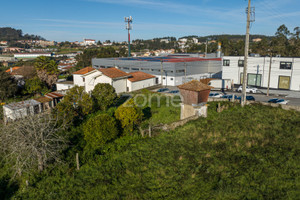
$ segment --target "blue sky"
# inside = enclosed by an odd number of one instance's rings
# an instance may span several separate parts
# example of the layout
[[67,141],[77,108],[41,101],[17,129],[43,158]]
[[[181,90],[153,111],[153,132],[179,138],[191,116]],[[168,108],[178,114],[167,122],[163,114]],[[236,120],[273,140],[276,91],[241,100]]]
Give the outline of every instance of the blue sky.
[[[24,33],[36,34],[44,37],[49,40],[62,41],[82,41],[84,37],[99,40],[126,41],[127,35],[125,28],[124,17],[130,15],[134,18],[131,39],[150,39],[156,37],[172,36],[179,37],[190,35],[206,36],[212,34],[244,34],[246,27],[246,18],[245,9],[249,0],[187,0],[183,1],[175,0],[4,0],[1,2],[0,23],[0,27],[11,27],[23,30]],[[256,20],[251,27],[251,34],[258,34],[273,35],[281,24],[285,24],[291,30],[300,25],[300,0],[252,0],[252,6],[255,6],[256,12]]]

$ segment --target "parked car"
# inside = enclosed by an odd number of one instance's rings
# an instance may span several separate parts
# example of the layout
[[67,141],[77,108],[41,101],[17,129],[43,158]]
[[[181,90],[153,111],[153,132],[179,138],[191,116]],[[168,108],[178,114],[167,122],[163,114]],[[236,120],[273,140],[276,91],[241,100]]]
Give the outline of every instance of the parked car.
[[210,92],[209,97],[215,98],[219,98],[223,96],[223,94],[217,93],[211,93]]
[[273,99],[268,100],[268,103],[272,103],[283,104],[285,105],[288,104],[289,100],[280,99],[276,98],[271,98]]
[[288,104],[289,100],[279,99],[279,101],[278,99],[276,103],[279,104],[284,104],[284,105]]
[[276,103],[278,100],[278,98],[271,98],[273,99],[269,99],[268,102],[269,103]]
[[168,93],[170,93],[174,94],[179,93],[179,90],[173,90]]
[[[233,97],[233,95],[224,95],[220,98],[232,99]],[[239,97],[235,95],[234,94],[234,99],[237,99]]]
[[[255,101],[255,98],[252,96],[248,96],[247,94],[246,99],[248,101]],[[237,99],[237,100],[241,100],[242,97],[240,95]]]
[[170,90],[167,88],[161,88],[156,91],[158,92],[166,92]]
[[[246,93],[257,93],[257,88],[253,87],[246,86]],[[242,86],[240,86],[237,90],[237,92],[242,92]]]

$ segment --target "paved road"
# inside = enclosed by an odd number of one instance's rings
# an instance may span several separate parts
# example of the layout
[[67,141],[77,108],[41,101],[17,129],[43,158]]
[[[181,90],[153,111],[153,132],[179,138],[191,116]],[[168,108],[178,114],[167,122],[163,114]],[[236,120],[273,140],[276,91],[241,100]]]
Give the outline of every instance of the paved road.
[[[255,97],[256,101],[263,102],[267,102],[269,99],[274,98],[278,98],[282,99],[289,100],[288,106],[289,105],[300,106],[300,92],[293,91],[277,90],[270,90],[270,94],[269,98],[266,94],[267,90],[263,89],[260,89],[257,94],[248,94],[246,95],[251,95]],[[230,91],[224,93],[229,94],[234,94],[238,96],[241,96],[241,93]],[[169,86],[167,87],[171,90],[178,90],[178,88],[174,86]],[[216,92],[221,93],[221,91],[213,91],[211,92]],[[157,91],[157,89],[156,89],[152,91]]]
[[[289,105],[300,106],[300,98],[298,98],[282,96],[281,95],[279,96],[276,94],[270,94],[270,96],[269,97],[264,94],[256,93],[258,94],[248,94],[246,95],[251,95],[255,97],[256,101],[263,102],[267,102],[269,99],[274,98],[278,98],[282,99],[289,100],[288,106]],[[226,92],[226,94],[234,94],[238,96],[241,96],[241,93],[235,92]]]

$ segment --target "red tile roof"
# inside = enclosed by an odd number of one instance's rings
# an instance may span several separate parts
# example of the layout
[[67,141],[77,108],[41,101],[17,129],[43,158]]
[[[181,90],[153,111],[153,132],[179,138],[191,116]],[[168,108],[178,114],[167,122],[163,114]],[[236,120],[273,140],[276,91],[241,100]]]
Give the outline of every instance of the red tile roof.
[[196,80],[194,80],[189,82],[188,82],[178,86],[179,89],[181,89],[193,91],[197,91],[197,92],[205,90],[209,90],[213,88],[214,87],[208,86],[208,85]]
[[132,72],[127,74],[129,74],[133,77],[127,79],[130,80],[128,81],[135,82],[140,81],[148,79],[155,78],[155,76],[149,74],[144,72],[139,71],[137,72]]
[[[22,67],[13,67],[12,70],[12,72],[21,68]],[[12,69],[9,69],[4,72],[10,73],[11,71],[10,70]]]
[[116,68],[103,68],[98,70],[104,74],[104,75],[109,77],[112,78],[126,77],[130,75],[125,72]]
[[84,68],[79,70],[73,73],[74,74],[78,74],[83,75],[88,73],[96,69],[92,68],[93,67],[86,67]]
[[52,100],[53,99],[43,96],[41,97],[40,97],[36,99],[35,100],[42,103],[51,102]]
[[61,94],[56,92],[50,92],[52,93],[48,93],[44,96],[50,98],[54,99],[52,98],[58,98],[63,97],[65,96]]

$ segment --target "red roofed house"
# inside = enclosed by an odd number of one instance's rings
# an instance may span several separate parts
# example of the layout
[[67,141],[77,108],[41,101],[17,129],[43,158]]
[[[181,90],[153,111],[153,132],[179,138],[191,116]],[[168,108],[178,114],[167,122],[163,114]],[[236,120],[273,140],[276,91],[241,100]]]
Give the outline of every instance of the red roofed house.
[[[155,85],[155,76],[142,72],[137,72],[127,73],[119,69],[115,68],[107,68],[95,69],[91,67],[87,67],[73,73],[73,77],[74,85],[82,86],[85,87],[85,92],[91,92],[98,83],[107,83],[111,85],[116,89],[116,93],[129,92],[137,90]],[[63,83],[57,83],[57,87],[59,91],[59,89]]]

